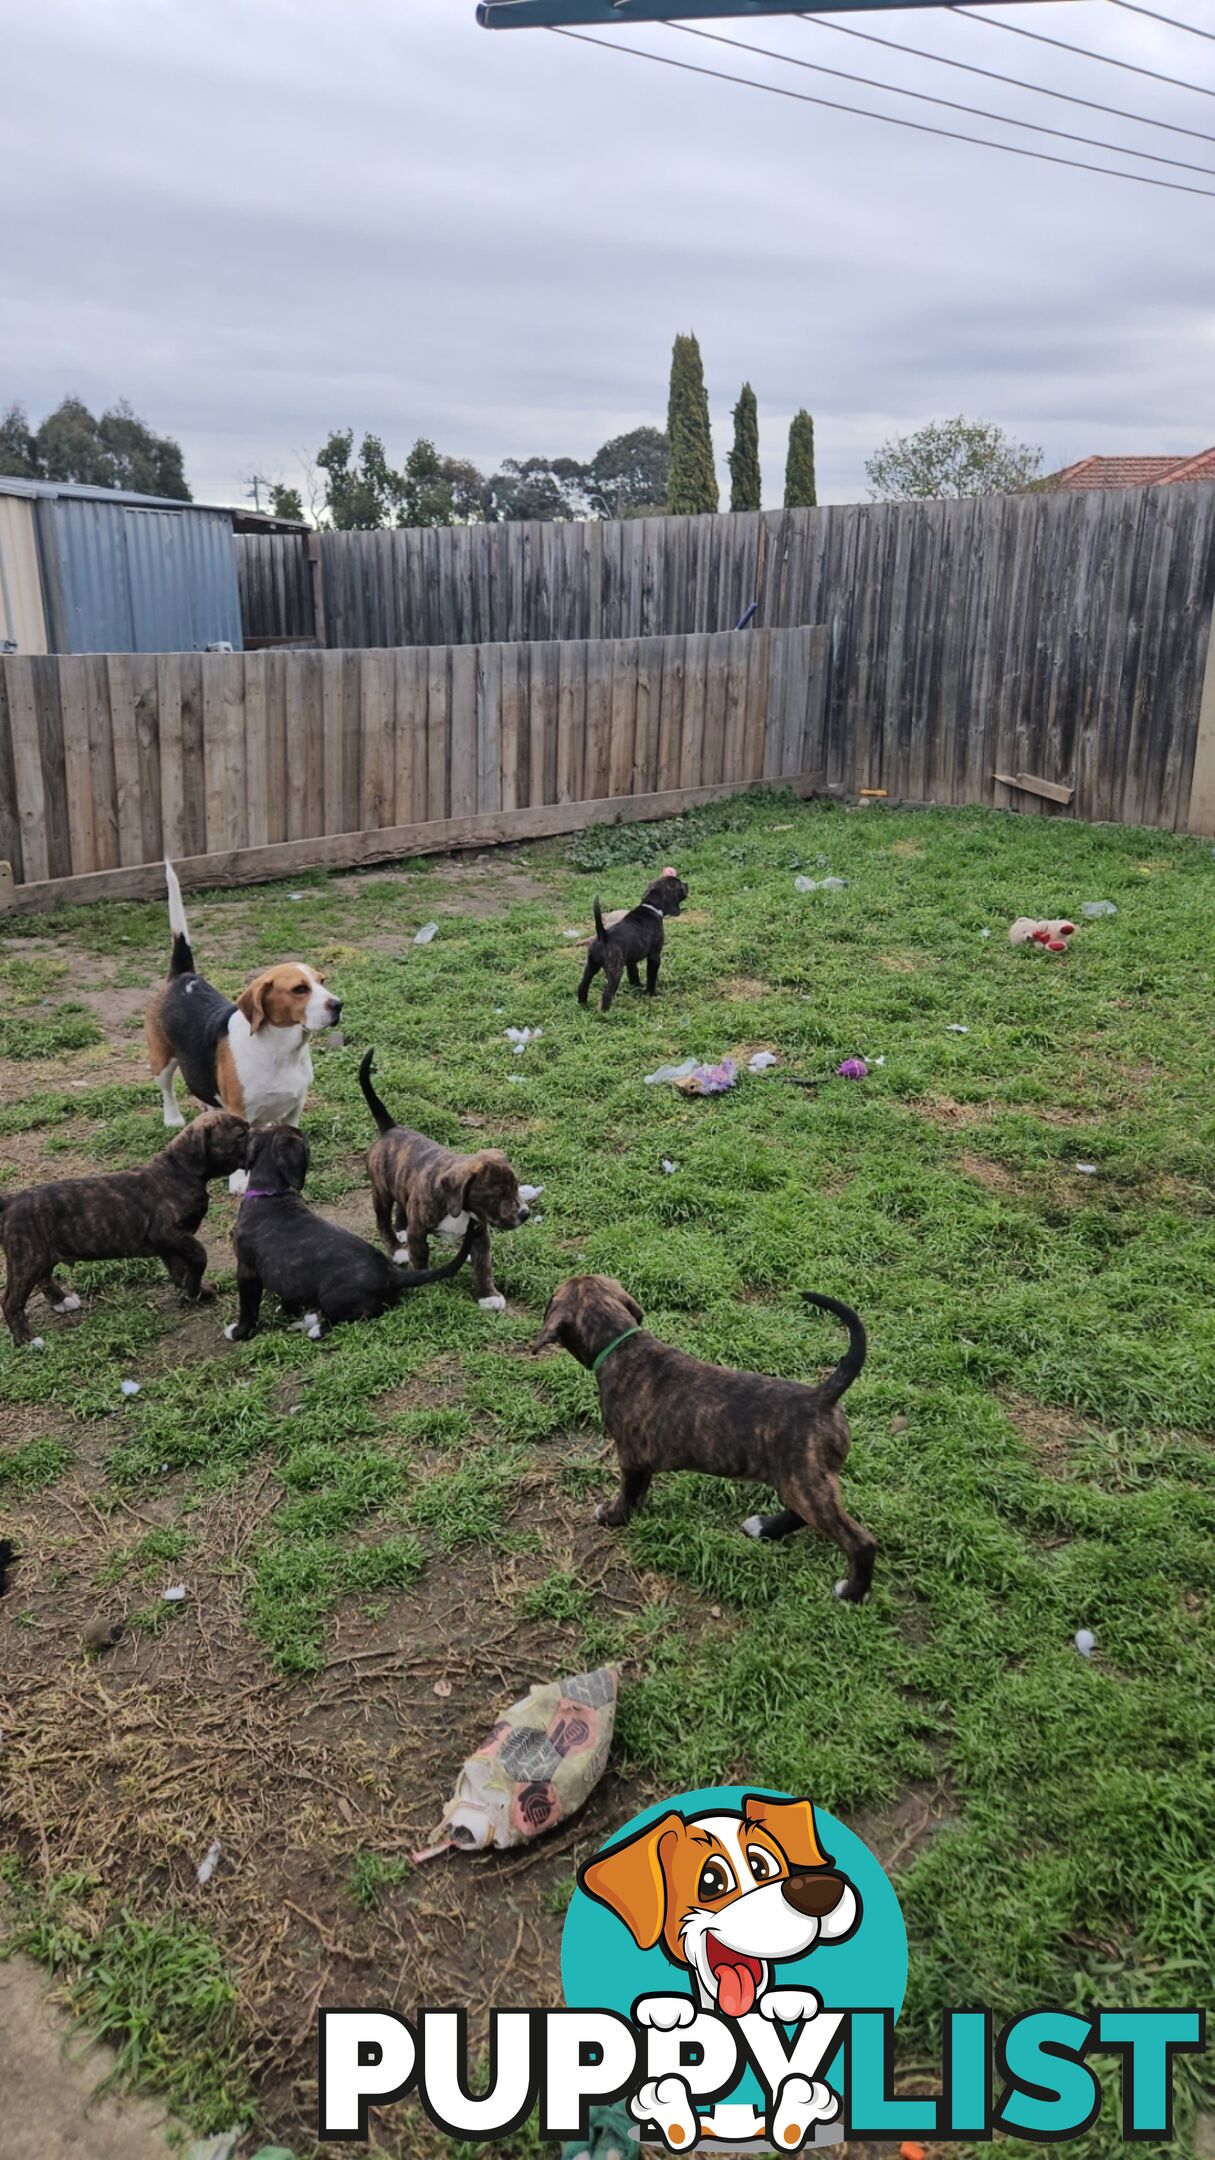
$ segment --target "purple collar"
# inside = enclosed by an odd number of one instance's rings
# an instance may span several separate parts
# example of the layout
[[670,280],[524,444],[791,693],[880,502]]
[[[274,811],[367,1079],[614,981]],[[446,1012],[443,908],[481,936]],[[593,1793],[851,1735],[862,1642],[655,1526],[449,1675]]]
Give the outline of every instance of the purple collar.
[[294,1196],[291,1188],[273,1189],[247,1188],[242,1196],[242,1200],[259,1200],[274,1199]]

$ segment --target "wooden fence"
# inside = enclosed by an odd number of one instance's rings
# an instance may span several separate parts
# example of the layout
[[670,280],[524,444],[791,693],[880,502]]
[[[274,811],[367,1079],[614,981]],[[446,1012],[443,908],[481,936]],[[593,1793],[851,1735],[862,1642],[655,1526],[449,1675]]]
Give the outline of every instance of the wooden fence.
[[604,818],[659,815],[766,778],[822,786],[824,633],[804,629],[727,635],[363,651],[0,658],[0,854],[13,870],[6,904],[28,908],[101,894],[136,897],[162,889],[164,855],[183,865],[183,883],[240,882],[321,865],[337,867],[417,852],[576,829]]
[[319,553],[316,534],[243,534],[235,536],[242,626],[246,650],[285,644],[323,642],[323,625],[318,619]]
[[[825,763],[835,786],[881,788],[897,799],[979,803],[1174,828],[1190,822],[1198,722],[1215,591],[1215,486],[1162,487],[605,524],[504,526],[319,536],[328,642],[346,647],[703,633],[731,627],[756,597],[759,625],[825,624],[828,634],[824,696]],[[998,781],[998,773],[1039,780],[1047,794]]]

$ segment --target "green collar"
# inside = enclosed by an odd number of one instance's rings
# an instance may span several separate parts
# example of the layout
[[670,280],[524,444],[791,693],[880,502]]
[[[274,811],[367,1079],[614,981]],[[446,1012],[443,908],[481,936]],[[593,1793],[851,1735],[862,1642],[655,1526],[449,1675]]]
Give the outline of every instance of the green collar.
[[608,1357],[623,1343],[640,1332],[640,1328],[636,1326],[627,1330],[616,1338],[605,1347],[594,1360],[591,1369],[592,1375],[597,1375],[601,1367]]

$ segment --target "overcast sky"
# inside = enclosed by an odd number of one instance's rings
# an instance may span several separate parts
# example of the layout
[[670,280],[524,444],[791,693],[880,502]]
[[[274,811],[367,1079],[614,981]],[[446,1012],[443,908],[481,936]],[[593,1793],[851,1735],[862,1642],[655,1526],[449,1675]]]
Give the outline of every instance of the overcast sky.
[[[464,0],[0,0],[3,106],[0,128],[0,407],[17,398],[38,418],[69,389],[97,408],[125,395],[151,424],[180,438],[196,498],[232,501],[253,468],[298,483],[302,458],[336,425],[378,431],[397,460],[419,433],[490,468],[505,455],[589,455],[608,435],[663,418],[672,334],[694,328],[704,352],[719,454],[743,377],[758,391],[767,503],[780,501],[787,421],[802,403],[815,413],[823,499],[863,499],[865,458],[888,433],[959,411],[992,419],[1044,449],[1050,468],[1095,451],[1190,451],[1215,442],[1215,202],[1072,172],[699,78],[539,32],[484,33]],[[731,38],[1213,168],[1210,179],[1145,163],[1135,169],[1215,191],[1215,98],[1084,61],[931,8],[842,18],[881,34],[1197,130],[1203,141],[1037,98],[797,20],[724,25]],[[1215,87],[1215,47],[1099,0],[1048,0],[986,12]],[[1104,156],[653,29],[601,35],[803,91],[1102,162]],[[1213,0],[1156,0],[1163,11],[1215,27]]]

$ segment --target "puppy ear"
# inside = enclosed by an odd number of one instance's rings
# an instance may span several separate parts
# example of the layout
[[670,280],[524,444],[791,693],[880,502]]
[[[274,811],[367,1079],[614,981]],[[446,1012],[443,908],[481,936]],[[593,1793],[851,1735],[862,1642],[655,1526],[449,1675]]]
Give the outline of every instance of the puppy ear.
[[559,1344],[565,1348],[563,1329],[565,1325],[564,1319],[560,1311],[554,1312],[550,1309],[540,1332],[532,1341],[530,1347],[532,1355],[538,1355],[545,1349]]
[[481,1163],[481,1157],[459,1157],[438,1182],[439,1197],[449,1215],[458,1216],[465,1211],[465,1195]]
[[631,1293],[624,1291],[624,1303],[631,1316],[636,1323],[640,1324],[644,1317],[643,1310]]
[[743,1800],[743,1817],[763,1826],[775,1840],[785,1854],[793,1871],[827,1866],[827,1858],[818,1840],[813,1807],[808,1800],[779,1802],[752,1795]]
[[682,1818],[672,1812],[627,1841],[584,1864],[578,1875],[580,1886],[587,1894],[617,1914],[642,1950],[652,1949],[662,1934],[667,1908],[667,1882],[664,1862],[685,1830]]
[[238,1009],[247,1020],[253,1033],[258,1032],[265,1020],[265,1002],[269,987],[269,978],[262,976],[256,978],[246,987],[238,1001]]

